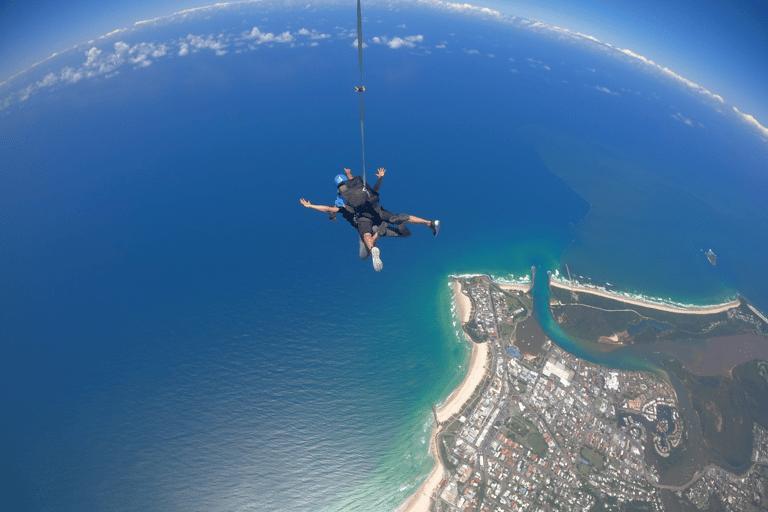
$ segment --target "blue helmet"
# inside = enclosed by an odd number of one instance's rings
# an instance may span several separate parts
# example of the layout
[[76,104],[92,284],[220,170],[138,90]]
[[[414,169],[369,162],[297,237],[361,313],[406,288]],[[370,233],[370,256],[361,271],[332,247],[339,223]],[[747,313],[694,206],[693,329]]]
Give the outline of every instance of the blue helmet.
[[334,179],[335,185],[338,186],[342,183],[346,181],[348,181],[348,179],[345,174],[338,174]]
[[347,203],[345,199],[342,196],[338,195],[335,201],[335,205],[340,208],[344,207]]

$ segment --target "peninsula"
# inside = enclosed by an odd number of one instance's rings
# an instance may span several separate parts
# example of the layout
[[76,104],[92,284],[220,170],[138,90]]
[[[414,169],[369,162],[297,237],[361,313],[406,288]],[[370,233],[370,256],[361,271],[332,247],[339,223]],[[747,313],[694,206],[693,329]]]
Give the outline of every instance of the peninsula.
[[[414,494],[397,510],[405,512],[427,511],[650,510],[715,509],[726,501],[733,510],[768,509],[768,321],[742,299],[704,308],[683,308],[631,298],[566,282],[550,281],[550,309],[535,316],[531,285],[496,282],[486,275],[452,277],[456,310],[473,352],[466,378],[436,411],[429,451],[436,463],[431,473]],[[554,318],[566,334],[598,354],[656,357],[670,378],[661,378],[658,372],[622,370],[571,355],[554,343],[536,320],[546,314]],[[734,356],[717,357],[727,345],[739,347]],[[736,395],[743,397],[734,405],[725,401]],[[713,383],[720,392],[706,391]]]

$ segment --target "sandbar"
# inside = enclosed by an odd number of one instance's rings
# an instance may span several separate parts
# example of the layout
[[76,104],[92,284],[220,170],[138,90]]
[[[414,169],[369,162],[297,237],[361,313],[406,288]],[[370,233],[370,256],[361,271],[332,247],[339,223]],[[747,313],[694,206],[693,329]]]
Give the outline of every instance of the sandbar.
[[502,284],[500,283],[496,283],[497,286],[503,290],[508,291],[521,291],[525,293],[529,293],[532,287],[532,284],[518,284],[506,283]]
[[727,303],[709,306],[693,307],[682,307],[664,304],[633,298],[629,298],[619,294],[610,292],[603,290],[576,285],[571,285],[551,280],[550,286],[580,293],[585,293],[623,302],[629,304],[673,313],[692,314],[712,314],[724,312],[737,307],[740,305],[740,300],[735,300]]
[[[455,414],[460,412],[463,405],[468,401],[483,379],[490,354],[490,346],[486,343],[477,344],[468,340],[472,349],[470,364],[466,375],[462,382],[436,411],[438,422],[442,423]],[[443,478],[445,470],[439,455],[435,441],[436,430],[439,425],[434,425],[430,438],[430,454],[435,462],[435,466],[427,478],[411,496],[398,508],[398,512],[427,512],[431,501],[431,497]],[[461,285],[458,281],[454,281],[454,297],[460,321],[464,324],[470,319],[471,307],[471,300],[462,293]]]

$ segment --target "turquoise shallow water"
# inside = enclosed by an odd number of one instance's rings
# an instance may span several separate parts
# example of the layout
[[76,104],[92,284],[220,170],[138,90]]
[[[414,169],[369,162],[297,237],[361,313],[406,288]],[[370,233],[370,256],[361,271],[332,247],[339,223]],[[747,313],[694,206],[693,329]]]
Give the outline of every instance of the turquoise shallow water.
[[[566,263],[582,275],[630,291],[686,302],[709,302],[737,291],[765,306],[764,239],[741,236],[764,229],[767,219],[755,200],[767,187],[759,158],[766,150],[688,95],[612,59],[498,23],[416,8],[368,13],[371,36],[423,36],[420,46],[394,48],[370,41],[367,49],[366,150],[368,168],[388,167],[381,203],[392,211],[439,218],[445,227],[438,237],[417,225],[410,240],[382,240],[383,273],[358,260],[355,232],[299,205],[299,197],[329,204],[335,196],[331,181],[344,165],[359,169],[359,106],[349,84],[356,83],[356,53],[348,38],[355,20],[335,8],[315,14],[267,7],[229,11],[118,36],[129,44],[167,42],[169,49],[146,68],[125,60],[119,74],[45,88],[0,112],[5,151],[0,168],[0,263],[3,411],[0,478],[17,510],[391,510],[415,488],[431,467],[426,444],[431,426],[429,404],[443,400],[463,377],[467,354],[453,323],[448,275],[480,272],[502,277],[527,275],[532,265],[554,270]],[[238,46],[236,39],[255,25],[264,33],[294,33],[294,45]],[[37,70],[32,84],[64,66],[82,66],[86,58],[81,50]],[[709,128],[695,132],[670,116],[680,109]],[[180,56],[192,33],[213,42]],[[574,156],[568,141],[577,140],[581,153],[573,168],[552,165]],[[222,55],[209,48],[222,32],[231,36]],[[721,258],[714,268],[698,250],[710,245]],[[115,38],[98,43],[104,58],[116,54]],[[696,212],[670,224],[669,211]],[[316,39],[298,33],[302,27],[329,36]],[[596,89],[597,85],[623,93],[616,97]],[[642,90],[641,102],[622,88]]]

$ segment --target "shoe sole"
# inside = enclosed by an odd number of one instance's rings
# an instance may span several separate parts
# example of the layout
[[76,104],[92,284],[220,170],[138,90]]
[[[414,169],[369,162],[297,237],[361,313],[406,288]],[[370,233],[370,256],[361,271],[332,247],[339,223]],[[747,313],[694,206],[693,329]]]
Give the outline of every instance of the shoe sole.
[[383,267],[383,263],[380,258],[380,252],[379,248],[375,247],[370,251],[372,258],[373,266],[375,271],[381,271]]
[[434,223],[434,230],[435,228],[434,234],[436,237],[440,230],[440,222],[439,220],[435,220]]

